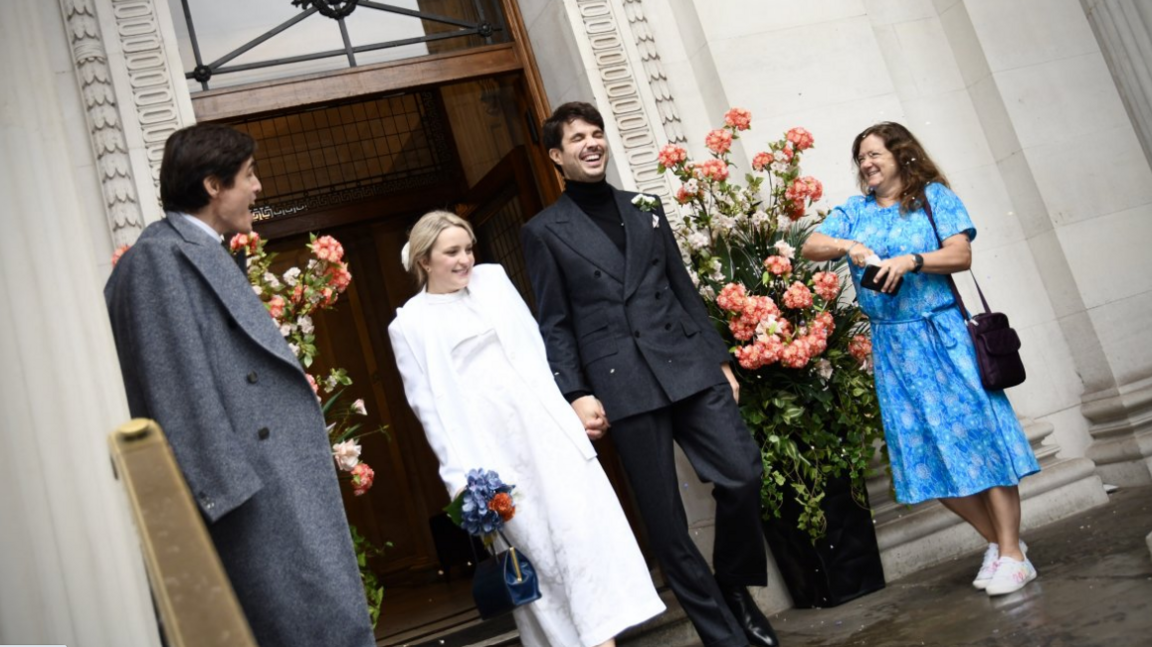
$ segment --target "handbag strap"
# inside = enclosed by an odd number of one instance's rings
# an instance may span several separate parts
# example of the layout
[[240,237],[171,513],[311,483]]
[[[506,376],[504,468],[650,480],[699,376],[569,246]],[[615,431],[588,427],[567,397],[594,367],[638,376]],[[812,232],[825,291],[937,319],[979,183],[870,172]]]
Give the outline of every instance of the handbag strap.
[[[954,299],[960,310],[963,317],[966,321],[970,319],[969,313],[960,295],[952,273],[946,275],[949,286],[953,294]],[[934,217],[930,201],[925,191],[924,208],[925,212],[931,224],[933,231],[938,243],[938,247],[942,249],[943,245]],[[972,273],[973,282],[975,284],[983,306],[985,314],[991,312],[990,308],[976,278],[974,273]]]

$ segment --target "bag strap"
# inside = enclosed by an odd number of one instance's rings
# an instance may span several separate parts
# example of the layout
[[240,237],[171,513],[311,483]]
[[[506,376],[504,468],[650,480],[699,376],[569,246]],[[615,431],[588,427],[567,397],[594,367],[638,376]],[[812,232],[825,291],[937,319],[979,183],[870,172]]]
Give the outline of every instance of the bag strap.
[[[953,294],[954,299],[960,310],[963,317],[966,321],[970,319],[969,313],[958,290],[952,273],[946,275],[949,286]],[[924,210],[931,224],[933,231],[938,243],[938,247],[942,249],[943,245],[934,217],[932,207],[925,191],[924,202]],[[991,312],[990,308],[976,278],[974,273],[972,273],[973,282],[975,284],[983,306],[985,314]]]

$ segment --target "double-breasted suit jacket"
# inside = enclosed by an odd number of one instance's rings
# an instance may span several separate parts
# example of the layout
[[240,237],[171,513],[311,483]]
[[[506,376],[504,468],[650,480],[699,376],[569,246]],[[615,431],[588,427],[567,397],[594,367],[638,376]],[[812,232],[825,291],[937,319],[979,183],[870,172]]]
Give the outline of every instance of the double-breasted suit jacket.
[[672,231],[660,205],[646,212],[630,202],[637,194],[613,189],[626,233],[626,254],[622,254],[612,241],[566,194],[532,219],[522,229],[523,246],[537,300],[539,322],[554,377],[562,392],[589,391],[602,401],[610,421],[660,408],[727,380],[719,368],[731,359],[721,337],[716,331],[685,268]]
[[149,226],[118,262],[104,290],[132,416],[153,418],[162,425],[259,644],[263,645],[313,647],[317,645],[359,646],[375,645],[320,407],[302,369],[249,282],[222,245],[182,215],[174,214]]

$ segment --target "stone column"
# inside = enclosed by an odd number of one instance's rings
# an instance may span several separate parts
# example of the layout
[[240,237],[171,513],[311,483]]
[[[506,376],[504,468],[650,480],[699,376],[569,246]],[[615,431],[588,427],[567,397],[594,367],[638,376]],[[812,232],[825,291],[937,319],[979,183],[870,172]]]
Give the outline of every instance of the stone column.
[[84,114],[93,103],[83,98],[72,80],[72,61],[77,59],[66,35],[74,24],[55,2],[0,2],[0,61],[5,71],[5,99],[0,102],[0,189],[5,201],[0,242],[0,351],[8,364],[0,379],[0,409],[5,413],[0,440],[0,644],[62,644],[95,647],[150,646],[159,643],[139,549],[120,484],[113,479],[105,438],[128,414],[113,343],[100,290],[107,274],[109,230],[104,226],[107,207],[93,168]]
[[1141,0],[1080,0],[1102,50],[1125,106],[1136,130],[1148,162],[1152,165],[1152,5]]

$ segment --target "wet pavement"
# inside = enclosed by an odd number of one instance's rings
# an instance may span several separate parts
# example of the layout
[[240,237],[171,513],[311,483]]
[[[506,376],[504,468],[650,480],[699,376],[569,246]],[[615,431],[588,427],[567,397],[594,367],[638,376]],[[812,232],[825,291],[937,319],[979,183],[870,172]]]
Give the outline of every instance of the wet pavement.
[[1116,490],[1107,505],[1027,533],[1024,538],[1040,577],[1019,592],[992,599],[969,584],[980,566],[982,554],[971,554],[891,583],[883,590],[833,609],[789,610],[771,616],[784,647],[818,647],[838,645],[910,646],[917,645],[939,646],[1152,647],[1152,558],[1146,538],[1152,530],[1152,486]]

